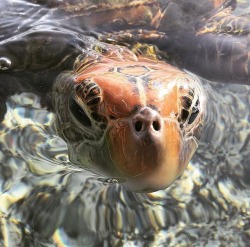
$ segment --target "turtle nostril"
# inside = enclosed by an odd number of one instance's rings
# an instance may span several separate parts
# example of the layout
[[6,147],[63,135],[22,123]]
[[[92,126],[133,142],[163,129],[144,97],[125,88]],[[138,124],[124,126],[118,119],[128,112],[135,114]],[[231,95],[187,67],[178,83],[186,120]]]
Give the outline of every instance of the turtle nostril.
[[152,135],[159,135],[161,131],[163,126],[162,123],[162,119],[159,113],[154,110],[148,107],[145,107],[141,109],[140,110],[137,114],[135,114],[131,120],[130,124],[131,123],[132,132],[133,131],[138,133],[135,135],[142,137],[143,135],[147,136]]
[[[147,129],[147,124],[142,121],[143,120],[139,120],[134,123],[134,127],[136,132],[141,132]],[[157,121],[150,122],[152,123],[148,125],[148,127],[152,126],[155,131],[160,131],[161,127],[160,122],[156,120]]]
[[138,132],[142,131],[143,124],[142,121],[136,121],[135,124],[135,130]]
[[153,127],[155,131],[159,131],[161,128],[159,121],[153,121]]

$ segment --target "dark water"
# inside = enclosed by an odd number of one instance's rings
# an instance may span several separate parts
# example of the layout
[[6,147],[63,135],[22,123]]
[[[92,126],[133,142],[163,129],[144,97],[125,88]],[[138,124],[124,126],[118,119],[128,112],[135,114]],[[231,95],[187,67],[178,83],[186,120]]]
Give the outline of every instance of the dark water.
[[[57,136],[53,124],[54,115],[41,105],[41,99],[33,93],[23,93],[9,97],[7,101],[7,112],[0,126],[0,246],[188,246],[248,246],[250,242],[250,150],[250,87],[237,85],[226,85],[203,82],[208,92],[208,109],[213,110],[205,129],[199,149],[181,178],[168,189],[148,194],[139,194],[128,191],[119,185],[110,181],[104,181],[79,169],[69,162],[66,145],[62,139]],[[244,9],[249,2],[245,1]]]

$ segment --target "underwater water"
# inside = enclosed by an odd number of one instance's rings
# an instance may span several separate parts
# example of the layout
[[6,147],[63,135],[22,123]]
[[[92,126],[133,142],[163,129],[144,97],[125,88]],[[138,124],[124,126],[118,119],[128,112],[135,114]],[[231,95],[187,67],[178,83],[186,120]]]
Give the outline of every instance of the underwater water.
[[[0,199],[2,241],[1,246],[135,246],[247,246],[250,240],[250,189],[249,168],[250,132],[249,110],[250,100],[250,87],[245,86],[212,84],[207,86],[212,94],[211,102],[216,108],[218,113],[217,120],[208,127],[198,150],[182,177],[167,189],[153,193],[145,194],[134,193],[110,181],[104,181],[73,166],[68,160],[66,144],[56,134],[53,127],[53,114],[40,106],[39,98],[33,94],[26,93],[10,97],[7,103],[7,113],[1,125],[0,136],[0,144],[1,148],[0,185],[1,190]],[[206,142],[209,136],[210,143]]]
[[[6,102],[7,112],[0,126],[0,246],[61,246],[212,246],[248,246],[250,241],[250,104],[250,87],[243,85],[228,85],[203,81],[208,97],[208,118],[198,150],[182,176],[168,189],[152,193],[135,193],[125,189],[114,181],[105,180],[80,169],[69,162],[67,145],[56,133],[54,126],[54,114],[46,109],[37,95],[26,92],[9,97]],[[249,7],[249,1],[242,1],[243,6],[238,13],[242,12],[244,8]]]

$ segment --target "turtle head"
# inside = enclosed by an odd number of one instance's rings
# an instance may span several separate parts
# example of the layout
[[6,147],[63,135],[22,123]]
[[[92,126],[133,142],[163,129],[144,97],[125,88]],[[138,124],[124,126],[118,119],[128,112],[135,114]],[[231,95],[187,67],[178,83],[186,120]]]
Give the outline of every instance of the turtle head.
[[161,61],[156,62],[141,58],[136,60],[99,62],[83,69],[76,69],[73,73],[60,75],[55,84],[55,94],[54,98],[57,117],[56,124],[58,132],[67,141],[71,161],[79,166],[110,178],[114,178],[131,190],[142,192],[148,192],[166,188],[181,175],[198,146],[198,141],[204,120],[204,94],[198,79]]

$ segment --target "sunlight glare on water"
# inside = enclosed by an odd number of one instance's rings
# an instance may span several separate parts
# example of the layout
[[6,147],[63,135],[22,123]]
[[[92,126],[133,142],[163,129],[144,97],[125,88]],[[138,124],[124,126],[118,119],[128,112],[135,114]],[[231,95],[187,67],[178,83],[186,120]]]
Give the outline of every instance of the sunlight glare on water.
[[[249,220],[249,182],[245,177],[249,168],[245,166],[248,158],[243,156],[249,146],[246,141],[245,147],[241,147],[242,157],[237,152],[237,141],[231,146],[231,150],[209,145],[208,143],[201,143],[201,147],[183,175],[176,183],[166,190],[148,194],[138,194],[128,191],[116,184],[110,184],[74,167],[68,160],[66,144],[55,134],[53,126],[53,114],[40,106],[39,98],[32,94],[24,93],[10,98],[7,103],[8,111],[1,126],[1,196],[0,194],[2,216],[7,217],[4,224],[7,232],[13,231],[22,235],[22,227],[26,227],[26,234],[31,242],[39,246],[51,243],[55,246],[81,246],[88,243],[91,247],[103,242],[110,246],[117,246],[129,244],[136,246],[143,244],[151,244],[151,246],[160,246],[167,243],[171,246],[188,246],[192,243],[196,246],[218,246],[223,243],[229,246],[243,246],[249,237],[247,227]],[[231,90],[235,88],[241,97],[235,98],[233,93],[224,98],[225,103],[233,100],[236,108],[240,107],[243,114],[238,124],[239,138],[242,142],[249,137],[249,124],[246,120],[248,110],[244,106],[243,95],[247,95],[246,91],[232,86]],[[19,225],[18,221],[27,223],[27,225]],[[221,87],[221,94],[226,89]]]

